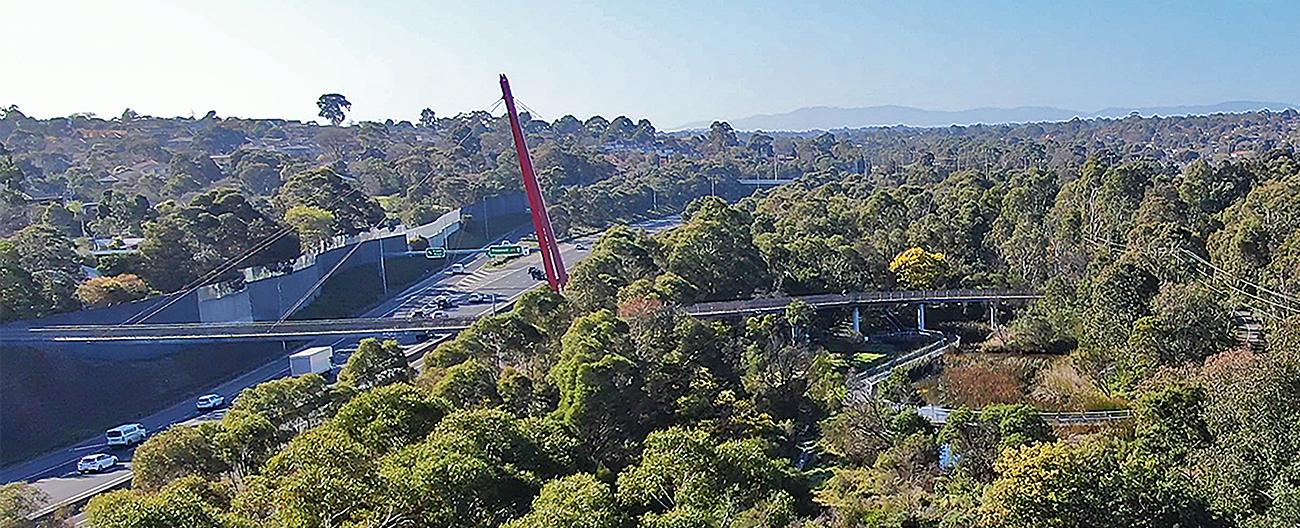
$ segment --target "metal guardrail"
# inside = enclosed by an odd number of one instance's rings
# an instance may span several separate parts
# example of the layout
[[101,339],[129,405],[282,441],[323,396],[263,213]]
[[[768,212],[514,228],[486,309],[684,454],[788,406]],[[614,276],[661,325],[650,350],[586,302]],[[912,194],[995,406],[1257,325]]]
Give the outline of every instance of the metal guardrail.
[[48,504],[26,516],[29,521],[35,521],[52,514],[60,509],[71,505],[75,505],[88,500],[101,493],[130,483],[133,478],[133,472],[128,469],[99,485],[89,488],[56,503]]
[[77,342],[223,339],[285,337],[415,331],[452,332],[462,330],[474,322],[476,318],[356,318],[273,322],[150,324],[141,324],[126,326],[94,325],[64,325],[0,331],[0,340],[15,342]]
[[1106,423],[1122,421],[1132,418],[1134,412],[1130,409],[1120,409],[1118,410],[1090,411],[1062,412],[1052,412],[1042,411],[1038,414],[1048,421],[1060,425]]
[[875,365],[871,365],[866,369],[853,375],[851,382],[860,387],[865,384],[869,391],[874,389],[874,385],[887,378],[894,369],[904,366],[925,361],[941,355],[949,349],[960,346],[960,336],[951,336],[935,331],[921,331],[920,334],[939,337],[936,341],[914,350],[887,360]]
[[[36,521],[53,513],[64,507],[78,504],[106,491],[131,483],[134,471],[128,470],[122,472],[101,484],[82,491],[72,496],[54,503],[48,504],[28,515],[28,521]],[[450,338],[452,334],[445,334],[426,341],[409,346],[404,351],[404,355],[413,368],[420,370],[422,366],[413,362],[419,361],[427,352],[434,349]]]
[[686,307],[685,311],[689,314],[701,317],[765,313],[781,311],[797,299],[817,308],[848,307],[875,304],[888,304],[922,302],[929,303],[992,301],[1007,300],[1027,300],[1041,298],[1041,293],[1015,290],[986,290],[960,289],[956,290],[929,290],[905,291],[864,292],[765,298],[735,301],[723,301],[699,303]]
[[[187,341],[213,339],[257,339],[400,332],[454,333],[466,329],[479,319],[475,317],[442,318],[436,319],[420,317],[385,317],[380,318],[323,319],[317,320],[294,320],[279,322],[140,324],[126,326],[106,325],[60,325],[0,330],[0,341],[11,342],[129,342],[152,341]],[[496,313],[509,310],[516,301],[517,297],[499,301]]]

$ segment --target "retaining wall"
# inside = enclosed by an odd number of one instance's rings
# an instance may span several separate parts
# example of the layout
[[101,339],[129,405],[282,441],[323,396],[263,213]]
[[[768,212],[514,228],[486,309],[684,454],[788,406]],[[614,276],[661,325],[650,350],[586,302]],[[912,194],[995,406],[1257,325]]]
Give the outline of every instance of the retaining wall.
[[[522,192],[487,199],[450,212],[431,223],[410,229],[403,228],[374,230],[351,237],[338,237],[329,241],[322,252],[305,254],[294,261],[286,272],[263,267],[246,268],[241,271],[246,278],[241,287],[223,283],[205,286],[189,293],[148,318],[149,323],[239,322],[278,320],[337,265],[339,271],[375,263],[385,254],[406,253],[408,232],[443,241],[461,228],[462,216],[472,217],[476,222],[514,215],[527,211],[527,201]],[[8,323],[4,327],[15,328],[60,325],[120,324],[169,302],[174,296],[162,296],[98,309],[91,309]],[[309,298],[298,307],[309,305]],[[318,287],[311,297],[320,293]]]

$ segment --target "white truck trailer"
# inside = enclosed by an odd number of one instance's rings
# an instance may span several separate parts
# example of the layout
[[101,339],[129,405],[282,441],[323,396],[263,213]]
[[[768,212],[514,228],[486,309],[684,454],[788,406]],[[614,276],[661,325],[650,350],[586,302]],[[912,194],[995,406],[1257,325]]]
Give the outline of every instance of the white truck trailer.
[[305,349],[289,356],[290,374],[295,377],[312,373],[323,374],[331,370],[332,346],[320,346]]

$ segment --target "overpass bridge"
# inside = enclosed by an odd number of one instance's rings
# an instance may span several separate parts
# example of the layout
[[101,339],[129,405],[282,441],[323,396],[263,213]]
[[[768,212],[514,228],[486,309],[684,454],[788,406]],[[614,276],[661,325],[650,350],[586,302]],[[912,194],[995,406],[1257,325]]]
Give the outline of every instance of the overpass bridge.
[[[224,340],[283,340],[330,336],[360,336],[380,334],[418,333],[453,333],[466,329],[476,318],[383,317],[379,318],[324,319],[275,322],[155,324],[110,325],[63,325],[0,330],[0,341],[15,343],[54,342],[108,343],[153,342],[194,342]],[[1008,290],[934,290],[918,291],[870,292],[782,297],[699,303],[685,307],[686,313],[698,317],[736,317],[781,312],[793,302],[802,301],[817,309],[854,308],[854,328],[859,327],[860,317],[856,309],[864,306],[917,304],[920,325],[923,330],[925,305],[935,304],[977,302],[995,302],[1036,299],[1041,295],[1036,293]]]
[[452,333],[465,329],[477,319],[473,318],[352,318],[270,322],[107,325],[64,325],[0,331],[0,341],[13,343],[24,342],[187,342],[223,340],[286,340],[330,336],[356,336],[391,333]]

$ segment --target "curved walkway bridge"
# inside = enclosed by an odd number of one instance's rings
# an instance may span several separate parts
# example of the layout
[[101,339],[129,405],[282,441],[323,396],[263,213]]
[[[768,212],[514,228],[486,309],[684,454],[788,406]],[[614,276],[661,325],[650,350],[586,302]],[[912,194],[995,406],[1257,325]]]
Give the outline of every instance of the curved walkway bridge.
[[780,297],[698,303],[687,307],[685,312],[698,317],[714,317],[739,316],[779,312],[783,310],[796,300],[801,301],[817,309],[849,308],[878,305],[936,304],[978,302],[993,302],[1036,299],[1042,297],[1040,293],[1018,290],[986,290],[960,289],[956,290],[930,290],[867,292]]

